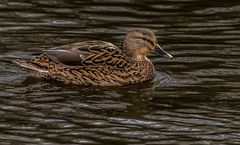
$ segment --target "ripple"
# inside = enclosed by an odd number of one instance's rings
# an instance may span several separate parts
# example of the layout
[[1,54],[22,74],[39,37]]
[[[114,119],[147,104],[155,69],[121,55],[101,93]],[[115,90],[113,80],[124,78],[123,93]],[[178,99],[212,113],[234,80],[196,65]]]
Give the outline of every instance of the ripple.
[[202,15],[205,14],[211,14],[224,13],[228,13],[232,12],[236,13],[236,12],[240,11],[240,6],[234,6],[230,7],[223,8],[223,7],[208,8],[207,8],[203,10],[200,10],[194,11],[194,13]]
[[[239,93],[239,79],[240,73],[239,54],[239,3],[235,0],[225,1],[179,0],[166,0],[162,1],[152,0],[137,1],[133,0],[62,1],[57,0],[47,1],[36,1],[4,0],[0,5],[1,10],[0,17],[0,107],[0,136],[1,144],[102,144],[106,145],[115,144],[211,144],[240,144]],[[99,88],[84,88],[76,86],[68,86],[58,83],[34,78],[26,71],[11,63],[14,58],[32,58],[32,54],[27,48],[35,48],[39,50],[78,41],[97,39],[108,41],[120,46],[124,33],[134,27],[147,27],[153,30],[157,36],[161,46],[174,56],[173,60],[166,60],[154,55],[149,56],[157,70],[156,76],[153,81],[142,84],[124,87],[103,89]]]

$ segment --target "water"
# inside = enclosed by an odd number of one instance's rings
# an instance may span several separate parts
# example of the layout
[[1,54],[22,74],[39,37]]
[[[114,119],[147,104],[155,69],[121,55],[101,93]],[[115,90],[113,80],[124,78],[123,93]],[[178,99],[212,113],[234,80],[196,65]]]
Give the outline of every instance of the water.
[[[6,145],[11,144],[27,145],[38,144],[54,145],[65,144],[99,144],[103,145],[122,144],[138,145],[143,144],[183,144],[240,144],[240,59],[240,2],[236,0],[223,1],[195,0],[111,0],[74,1],[64,0],[39,1],[19,0],[1,0],[0,5],[0,119],[0,144]],[[65,86],[60,83],[33,78],[24,70],[9,62],[15,58],[30,57],[28,48],[47,48],[79,41],[97,39],[109,41],[119,46],[125,32],[134,27],[146,27],[152,29],[158,37],[160,45],[174,56],[174,60],[168,60],[152,55],[150,57],[158,71],[156,79],[152,82],[134,86],[115,88],[83,88],[75,86]]]

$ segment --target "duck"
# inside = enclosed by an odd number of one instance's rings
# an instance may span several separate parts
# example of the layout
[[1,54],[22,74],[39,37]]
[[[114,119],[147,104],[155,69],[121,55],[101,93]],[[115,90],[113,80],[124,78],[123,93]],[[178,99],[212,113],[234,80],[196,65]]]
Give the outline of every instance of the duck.
[[138,83],[142,83],[153,79],[155,75],[156,71],[152,62],[147,57],[148,54],[153,52],[161,57],[172,58],[170,54],[165,51],[158,45],[156,36],[150,29],[144,28],[134,28],[127,32],[123,39],[121,49],[111,43],[99,40],[89,40],[51,48],[44,50],[32,58],[28,59],[16,59],[14,63],[30,71],[34,77],[54,80],[68,84],[72,84],[84,86],[96,86],[101,87],[120,86],[124,86]]

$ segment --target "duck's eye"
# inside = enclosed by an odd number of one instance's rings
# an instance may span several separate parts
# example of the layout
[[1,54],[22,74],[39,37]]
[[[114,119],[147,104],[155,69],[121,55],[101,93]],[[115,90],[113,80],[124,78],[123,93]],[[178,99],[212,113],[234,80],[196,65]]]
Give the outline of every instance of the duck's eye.
[[140,39],[141,39],[148,42],[153,46],[154,46],[154,42],[148,38],[146,37],[134,37]]
[[153,46],[154,46],[154,42],[151,40],[147,38],[143,37],[143,40],[148,42]]

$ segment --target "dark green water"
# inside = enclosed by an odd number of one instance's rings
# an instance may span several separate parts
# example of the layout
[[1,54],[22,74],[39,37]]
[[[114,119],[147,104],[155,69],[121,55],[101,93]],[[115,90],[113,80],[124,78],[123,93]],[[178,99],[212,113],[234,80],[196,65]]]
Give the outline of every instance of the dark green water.
[[[95,0],[84,1],[68,0],[14,0],[0,0],[0,145],[14,144],[25,145],[41,144],[52,145],[69,144],[67,145],[80,144],[122,145],[127,144],[137,145],[144,144],[154,145],[165,144],[179,144],[183,145],[192,144],[240,144],[240,26],[240,0],[234,0],[223,1],[197,0]],[[174,56],[174,60],[166,60],[153,55],[149,56],[156,66],[160,70],[154,82],[122,88],[103,89],[97,88],[82,88],[74,86],[65,86],[61,83],[49,82],[31,77],[27,72],[8,62],[15,58],[31,56],[25,51],[29,48],[47,48],[79,41],[95,39],[109,41],[119,46],[125,32],[134,27],[146,27],[152,29],[158,37],[161,46]]]

